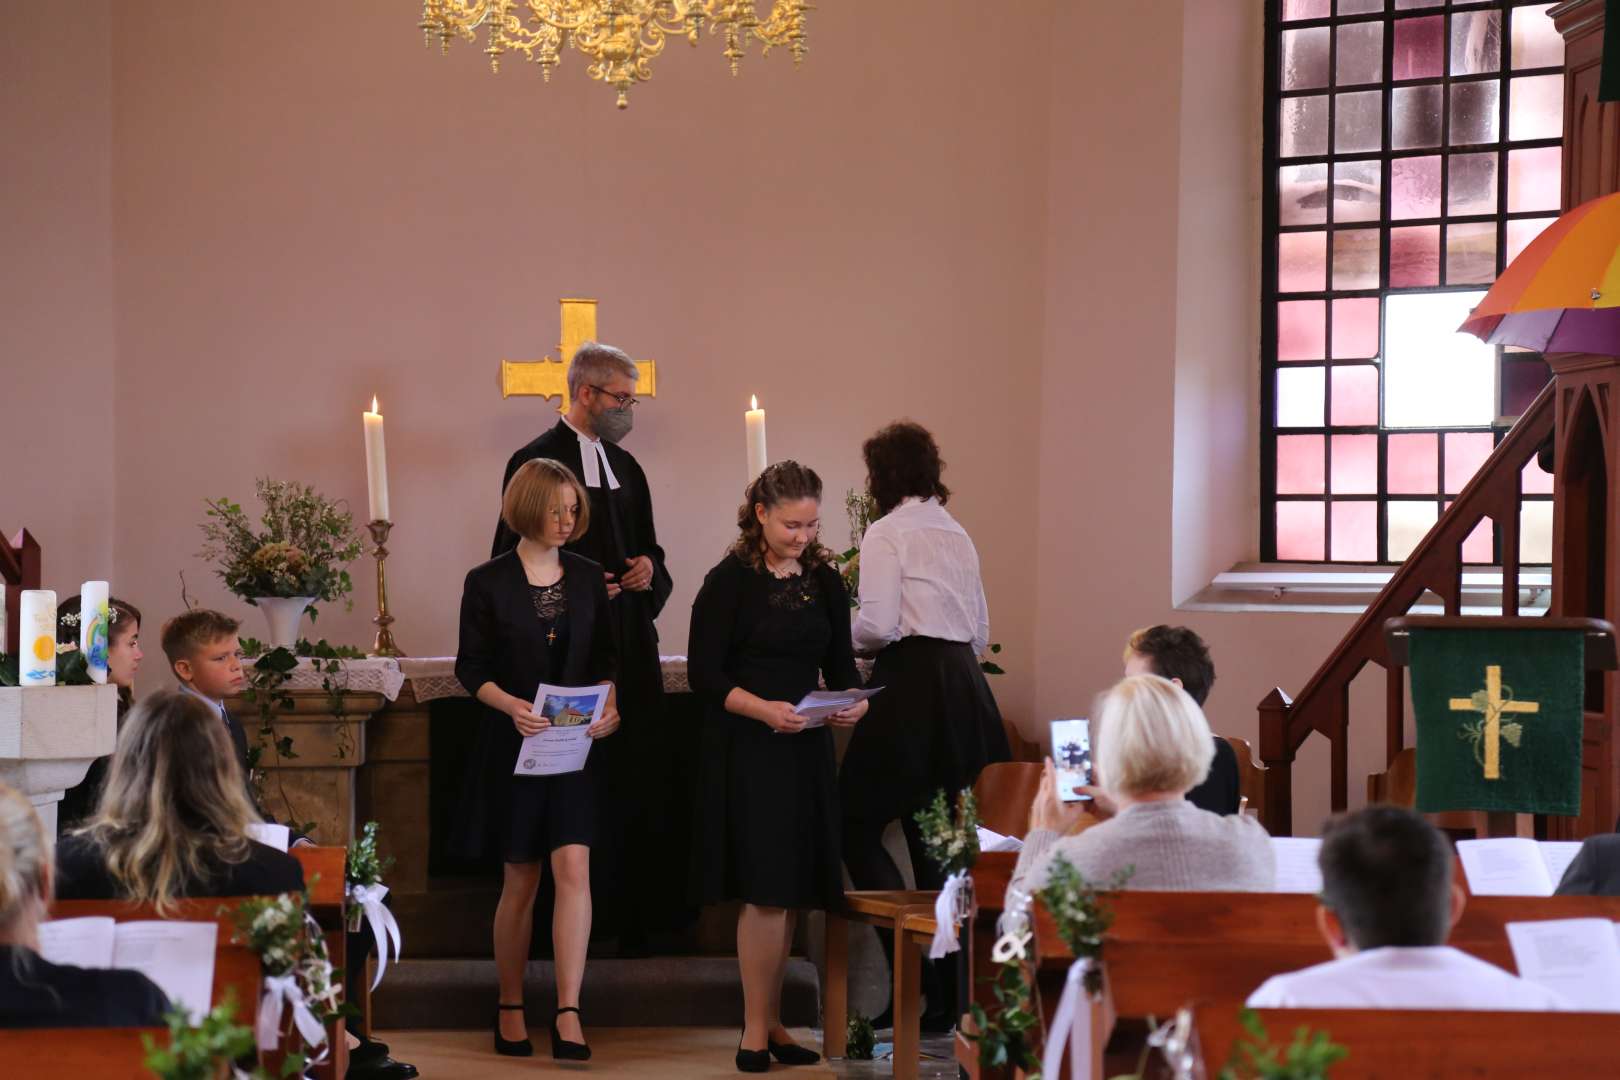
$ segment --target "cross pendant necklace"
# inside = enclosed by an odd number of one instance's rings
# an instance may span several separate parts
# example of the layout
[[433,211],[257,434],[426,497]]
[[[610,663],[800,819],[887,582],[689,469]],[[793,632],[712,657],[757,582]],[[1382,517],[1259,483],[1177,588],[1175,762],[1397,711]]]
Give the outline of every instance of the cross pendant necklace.
[[548,645],[554,645],[557,637],[557,632],[555,626],[552,626],[549,630],[547,636]]

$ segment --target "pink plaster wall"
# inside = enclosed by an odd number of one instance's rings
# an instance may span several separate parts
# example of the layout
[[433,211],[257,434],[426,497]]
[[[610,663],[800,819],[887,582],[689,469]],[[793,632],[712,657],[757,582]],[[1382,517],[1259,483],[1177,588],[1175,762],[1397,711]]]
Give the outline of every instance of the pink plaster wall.
[[112,570],[113,536],[115,388],[110,142],[112,115],[109,3],[105,0],[74,5],[70,23],[46,5],[17,5],[8,10],[0,48],[0,246],[0,529],[8,538],[25,526],[45,545],[44,584],[62,596],[77,595],[82,580],[106,577]]

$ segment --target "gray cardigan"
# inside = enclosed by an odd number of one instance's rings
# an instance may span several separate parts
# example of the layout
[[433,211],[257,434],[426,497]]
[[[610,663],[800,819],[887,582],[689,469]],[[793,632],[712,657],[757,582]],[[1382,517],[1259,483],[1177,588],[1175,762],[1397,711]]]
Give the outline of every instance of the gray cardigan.
[[1169,891],[1269,891],[1275,886],[1275,859],[1268,834],[1258,821],[1246,815],[1221,816],[1201,809],[1184,799],[1132,804],[1113,818],[1068,838],[1049,830],[1032,830],[1027,836],[1009,886],[1027,890],[1045,887],[1053,857],[1062,855],[1093,885],[1107,884],[1121,869],[1133,868],[1126,889]]

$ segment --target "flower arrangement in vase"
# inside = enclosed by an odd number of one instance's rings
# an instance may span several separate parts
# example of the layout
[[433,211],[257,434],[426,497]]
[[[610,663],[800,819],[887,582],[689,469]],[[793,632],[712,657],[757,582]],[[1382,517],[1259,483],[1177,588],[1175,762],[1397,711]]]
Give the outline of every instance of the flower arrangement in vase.
[[348,597],[354,585],[346,567],[362,554],[363,542],[344,503],[327,499],[309,485],[263,478],[256,481],[256,494],[263,508],[258,529],[240,505],[225,498],[205,500],[207,520],[200,525],[206,541],[199,555],[215,563],[215,570],[231,593],[266,611],[273,646],[291,647],[297,640],[299,623],[306,608],[314,620],[316,602],[333,602]]

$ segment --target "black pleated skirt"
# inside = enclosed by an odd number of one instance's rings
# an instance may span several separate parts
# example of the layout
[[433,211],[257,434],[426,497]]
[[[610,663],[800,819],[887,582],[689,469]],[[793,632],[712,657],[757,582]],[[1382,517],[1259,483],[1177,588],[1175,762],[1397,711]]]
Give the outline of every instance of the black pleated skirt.
[[999,710],[974,653],[968,644],[923,637],[906,637],[878,653],[869,686],[885,688],[871,702],[869,712],[856,726],[841,767],[839,782],[841,810],[844,820],[884,823],[913,814],[943,788],[954,803],[955,791],[971,786],[986,763],[1010,760],[1011,752]]

